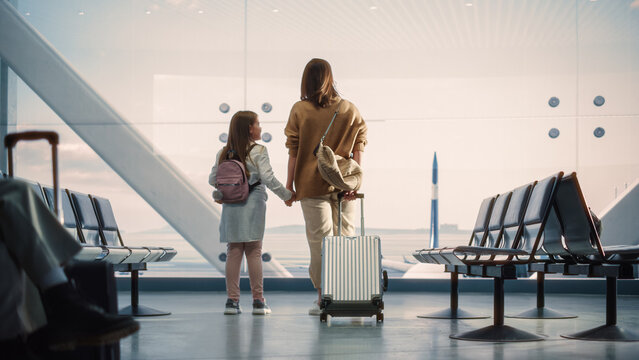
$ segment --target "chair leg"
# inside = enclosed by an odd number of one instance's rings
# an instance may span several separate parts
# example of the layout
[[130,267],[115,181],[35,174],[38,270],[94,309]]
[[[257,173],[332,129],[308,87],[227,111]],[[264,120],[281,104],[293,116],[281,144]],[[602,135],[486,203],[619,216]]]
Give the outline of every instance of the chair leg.
[[156,316],[169,315],[172,313],[154,309],[149,307],[144,306],[139,304],[139,270],[131,270],[131,305],[123,308],[119,310],[119,315],[146,316]]
[[561,337],[579,340],[604,341],[639,341],[639,332],[622,328],[617,325],[617,277],[606,277],[606,324],[588,330],[566,335],[562,334]]
[[474,341],[495,342],[516,342],[539,341],[545,339],[538,335],[523,331],[504,324],[504,278],[494,278],[494,324],[483,328],[459,334],[452,335],[448,336],[453,339]]
[[417,317],[421,318],[444,319],[480,319],[489,318],[489,316],[472,314],[459,308],[458,303],[459,291],[459,287],[458,272],[450,272],[451,279],[450,284],[451,284],[450,295],[450,308],[441,310],[430,314],[418,315]]
[[530,309],[515,315],[507,315],[506,317],[510,318],[533,319],[563,319],[576,318],[576,315],[560,313],[560,312],[545,307],[545,291],[544,287],[545,281],[545,274],[541,272],[537,272],[537,304],[536,308]]

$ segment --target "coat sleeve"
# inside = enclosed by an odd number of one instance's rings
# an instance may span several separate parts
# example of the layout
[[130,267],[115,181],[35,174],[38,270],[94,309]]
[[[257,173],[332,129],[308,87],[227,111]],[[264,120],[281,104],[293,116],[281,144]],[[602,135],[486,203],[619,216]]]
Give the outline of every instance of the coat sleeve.
[[364,148],[368,141],[367,140],[367,128],[366,124],[362,121],[362,124],[356,136],[355,142],[354,144],[353,151],[358,151],[363,152]]
[[275,176],[273,172],[268,154],[267,148],[263,146],[259,146],[254,160],[260,176],[260,182],[266,186],[281,199],[286,201],[290,199],[293,193],[285,187]]
[[361,115],[358,109],[356,113],[357,120],[359,123],[359,129],[356,135],[353,148],[353,151],[357,151],[364,152],[364,147],[368,144],[367,135],[367,125],[363,119],[362,119]]
[[285,134],[287,138],[286,142],[286,146],[289,150],[289,155],[296,157],[298,152],[299,144],[299,127],[298,118],[295,106],[292,107],[287,124],[285,128]]

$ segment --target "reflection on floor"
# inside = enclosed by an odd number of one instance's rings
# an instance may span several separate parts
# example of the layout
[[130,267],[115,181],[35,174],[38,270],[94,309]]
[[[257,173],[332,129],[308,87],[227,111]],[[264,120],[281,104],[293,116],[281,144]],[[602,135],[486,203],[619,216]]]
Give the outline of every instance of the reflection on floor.
[[[546,304],[553,309],[578,314],[578,319],[556,320],[530,320],[506,319],[505,323],[523,330],[545,335],[545,341],[525,343],[485,343],[450,339],[448,335],[490,325],[493,319],[457,321],[422,319],[415,316],[448,307],[448,293],[389,292],[385,296],[385,323],[377,325],[374,318],[337,318],[323,324],[317,318],[306,315],[315,294],[309,292],[270,292],[265,295],[274,313],[267,316],[252,316],[250,293],[244,293],[241,302],[243,313],[238,316],[224,316],[223,309],[226,298],[223,292],[143,292],[140,298],[143,305],[173,312],[169,316],[140,318],[141,331],[121,341],[121,359],[150,359],[167,360],[247,358],[292,359],[324,358],[339,359],[514,359],[569,359],[574,358],[597,359],[636,359],[639,352],[639,342],[594,342],[563,339],[559,335],[595,327],[605,322],[605,299],[603,295],[547,295]],[[619,296],[618,305],[619,325],[635,330],[639,324],[639,296]],[[467,293],[460,296],[461,308],[492,315],[492,293]],[[506,314],[516,313],[533,307],[535,303],[534,294],[506,294]],[[119,295],[119,304],[127,304],[129,293],[122,291]]]

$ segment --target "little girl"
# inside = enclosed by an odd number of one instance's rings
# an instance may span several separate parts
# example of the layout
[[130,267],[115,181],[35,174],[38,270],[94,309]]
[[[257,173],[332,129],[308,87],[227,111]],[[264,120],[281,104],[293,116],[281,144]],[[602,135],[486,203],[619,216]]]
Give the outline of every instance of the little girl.
[[226,276],[227,300],[224,313],[230,315],[242,313],[239,305],[240,291],[240,270],[243,254],[246,254],[251,289],[253,297],[253,314],[263,315],[271,313],[271,309],[267,305],[263,296],[263,284],[261,250],[264,232],[267,194],[265,187],[267,187],[290,206],[294,197],[294,193],[290,191],[279,181],[274,176],[266,147],[255,143],[261,136],[261,129],[257,114],[251,111],[239,111],[232,117],[229,128],[227,145],[218,152],[215,164],[212,168],[209,178],[209,183],[215,187],[217,169],[220,162],[227,159],[233,159],[241,161],[245,165],[249,185],[253,185],[246,202],[234,204],[223,204],[220,226],[220,242],[227,242]]

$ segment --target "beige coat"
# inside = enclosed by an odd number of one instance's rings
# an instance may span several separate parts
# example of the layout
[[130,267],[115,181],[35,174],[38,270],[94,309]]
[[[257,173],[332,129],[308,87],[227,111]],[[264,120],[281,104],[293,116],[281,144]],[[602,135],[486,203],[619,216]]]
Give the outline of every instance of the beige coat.
[[[298,200],[309,197],[314,197],[327,194],[333,191],[329,184],[322,179],[317,168],[317,159],[312,153],[329,125],[340,99],[339,98],[327,108],[319,108],[307,101],[299,101],[292,107],[285,131],[287,137],[286,146],[289,150],[289,155],[296,158],[294,179],[295,183],[296,196]],[[367,127],[355,105],[346,100],[342,100],[340,105],[339,112],[324,141],[336,154],[347,157],[354,151],[363,151],[367,141]]]

